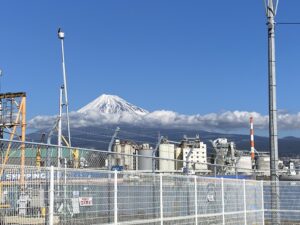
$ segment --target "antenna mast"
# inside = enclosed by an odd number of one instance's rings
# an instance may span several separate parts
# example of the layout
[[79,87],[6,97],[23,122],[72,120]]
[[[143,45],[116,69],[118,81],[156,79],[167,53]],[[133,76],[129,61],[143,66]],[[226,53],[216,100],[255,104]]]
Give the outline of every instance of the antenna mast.
[[[65,62],[64,45],[64,39],[65,35],[63,31],[62,31],[60,27],[58,30],[58,37],[61,41],[62,62],[63,78],[64,83],[63,86],[64,103],[62,103],[61,107],[64,106],[66,107],[67,126],[68,134],[68,141],[69,147],[71,146],[71,142],[70,127],[69,116],[69,112],[68,105],[69,107],[68,101],[67,82],[66,75]],[[60,144],[59,142],[58,144]]]

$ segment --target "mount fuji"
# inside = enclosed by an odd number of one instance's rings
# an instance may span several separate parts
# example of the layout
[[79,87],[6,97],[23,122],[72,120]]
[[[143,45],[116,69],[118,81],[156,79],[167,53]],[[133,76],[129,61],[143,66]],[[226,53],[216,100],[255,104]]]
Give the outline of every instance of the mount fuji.
[[101,113],[108,114],[119,114],[125,112],[135,115],[145,115],[149,113],[148,111],[132,104],[119,97],[120,96],[103,94],[94,100],[90,103],[78,110],[77,112],[86,114],[90,112],[91,111],[97,111]]

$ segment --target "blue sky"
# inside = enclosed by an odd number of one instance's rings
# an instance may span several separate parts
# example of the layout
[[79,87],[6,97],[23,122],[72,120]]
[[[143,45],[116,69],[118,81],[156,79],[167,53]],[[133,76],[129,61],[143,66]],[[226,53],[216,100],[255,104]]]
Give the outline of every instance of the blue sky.
[[[26,1],[6,0],[1,2],[0,25],[1,29],[0,48],[0,67],[5,73],[1,79],[2,91],[26,91],[28,95],[28,119],[38,115],[52,115],[57,113],[59,87],[62,81],[60,45],[56,32],[58,27],[62,27],[66,34],[65,44],[70,106],[71,111],[77,110],[103,93],[118,95],[127,100],[150,111],[165,109],[189,115],[238,110],[243,111],[255,111],[264,115],[268,114],[267,69],[267,35],[263,1],[240,1],[236,0],[226,1],[193,1],[163,0],[99,1],[95,0],[83,1]],[[300,71],[300,26],[278,25],[276,35],[278,98],[278,108],[293,113],[299,112],[300,104],[299,97]],[[300,0],[280,1],[277,22],[300,22],[299,10]]]

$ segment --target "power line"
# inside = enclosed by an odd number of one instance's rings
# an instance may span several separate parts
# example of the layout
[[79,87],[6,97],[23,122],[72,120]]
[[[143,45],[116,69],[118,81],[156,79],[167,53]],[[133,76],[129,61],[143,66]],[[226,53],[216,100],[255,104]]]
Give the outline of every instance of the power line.
[[[87,141],[96,142],[109,144],[109,142],[108,141],[104,141],[92,139],[84,138],[76,137],[72,136],[72,139],[75,139]],[[52,136],[56,136],[58,135],[54,135]]]
[[86,134],[94,136],[105,137],[111,138],[112,135],[98,133],[94,133],[82,130],[75,130],[71,133],[73,133],[73,135],[77,133]]
[[120,133],[124,133],[131,134],[142,137],[146,137],[154,139],[157,139],[157,136],[145,135],[146,134],[137,133],[129,131],[126,131],[121,129]]
[[276,22],[276,25],[300,25],[300,22]]

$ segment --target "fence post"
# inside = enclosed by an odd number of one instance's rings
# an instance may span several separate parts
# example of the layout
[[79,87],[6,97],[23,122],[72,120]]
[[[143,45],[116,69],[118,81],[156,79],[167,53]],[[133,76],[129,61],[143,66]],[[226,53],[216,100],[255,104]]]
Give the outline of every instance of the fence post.
[[225,207],[224,192],[224,179],[222,176],[221,181],[221,186],[222,200],[222,224],[225,225]]
[[118,203],[117,199],[118,195],[118,173],[116,169],[114,172],[114,224],[117,225],[118,223]]
[[195,224],[198,225],[198,201],[197,194],[198,196],[197,189],[197,176],[195,176],[194,179],[194,183],[195,199]]
[[50,180],[49,197],[49,225],[53,225],[54,223],[53,219],[54,217],[54,168],[52,165],[50,168]]
[[266,224],[265,223],[265,216],[264,201],[264,182],[265,181],[261,180],[261,189],[262,195],[261,196],[262,200],[261,198],[262,202],[262,225]]
[[163,182],[162,184],[163,180],[162,177],[163,179],[162,173],[158,174],[160,175],[160,211],[161,225],[163,225]]
[[247,180],[243,179],[243,190],[244,204],[244,224],[247,225],[247,213],[246,198],[246,181]]

